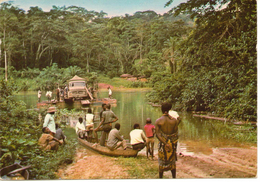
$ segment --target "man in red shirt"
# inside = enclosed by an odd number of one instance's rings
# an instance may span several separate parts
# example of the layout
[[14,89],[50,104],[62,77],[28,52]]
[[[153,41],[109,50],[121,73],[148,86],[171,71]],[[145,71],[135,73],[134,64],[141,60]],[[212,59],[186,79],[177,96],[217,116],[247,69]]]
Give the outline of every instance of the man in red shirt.
[[152,123],[151,125],[151,120],[152,119],[148,118],[146,120],[146,125],[144,127],[145,132],[147,139],[146,144],[147,142],[146,150],[146,154],[148,159],[148,154],[149,152],[153,161],[154,154],[153,156],[154,150],[154,139],[155,127]]

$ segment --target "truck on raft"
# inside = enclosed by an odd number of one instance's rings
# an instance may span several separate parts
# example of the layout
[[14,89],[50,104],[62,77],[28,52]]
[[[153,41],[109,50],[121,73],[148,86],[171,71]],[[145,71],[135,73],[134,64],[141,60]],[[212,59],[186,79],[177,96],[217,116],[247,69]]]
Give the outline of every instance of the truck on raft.
[[65,95],[64,98],[65,102],[69,100],[74,100],[72,101],[79,100],[83,100],[88,99],[86,100],[91,100],[95,99],[93,97],[94,91],[90,91],[87,87],[87,85],[85,79],[80,77],[76,75],[71,79],[70,78],[68,85],[68,89],[67,94],[65,91]]
[[75,75],[73,78],[67,81],[67,87],[64,91],[63,98],[59,100],[54,99],[50,101],[43,101],[39,103],[37,103],[37,107],[39,108],[46,105],[51,104],[57,104],[59,105],[63,103],[70,103],[79,102],[82,104],[81,105],[85,106],[93,104],[100,104],[105,103],[116,104],[117,100],[116,99],[104,98],[97,98],[96,90],[93,88],[88,88],[87,83],[84,78],[78,77],[80,76]]

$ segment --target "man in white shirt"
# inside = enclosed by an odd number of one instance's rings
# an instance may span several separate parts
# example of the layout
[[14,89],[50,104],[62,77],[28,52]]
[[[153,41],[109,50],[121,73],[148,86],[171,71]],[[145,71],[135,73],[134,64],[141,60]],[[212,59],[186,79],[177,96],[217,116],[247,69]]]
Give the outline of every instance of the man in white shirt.
[[51,132],[52,136],[54,136],[56,132],[56,128],[54,118],[54,114],[56,111],[55,107],[49,107],[47,111],[47,113],[44,120],[43,127],[43,128],[45,127],[49,128],[50,132]]
[[137,122],[135,125],[134,123],[134,131],[133,129],[130,133],[130,142],[134,150],[142,150],[146,145],[146,137],[143,130],[139,128],[141,127],[140,126]]
[[109,94],[109,98],[112,99],[112,91],[109,85],[108,90]]
[[81,117],[79,117],[79,121],[76,125],[75,127],[76,133],[81,139],[82,139],[86,138],[87,134],[84,123],[83,122],[83,118]]

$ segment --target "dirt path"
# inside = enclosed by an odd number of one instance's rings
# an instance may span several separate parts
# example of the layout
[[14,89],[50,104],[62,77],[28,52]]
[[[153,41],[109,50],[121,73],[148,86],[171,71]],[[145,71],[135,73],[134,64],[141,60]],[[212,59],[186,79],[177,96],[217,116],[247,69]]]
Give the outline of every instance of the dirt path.
[[[201,153],[195,154],[186,154],[182,157],[178,157],[177,166],[177,178],[181,179],[194,178],[255,178],[257,174],[257,147],[252,147],[250,148],[218,148],[212,149],[211,154],[207,155]],[[62,179],[129,179],[131,178],[126,169],[121,166],[116,164],[117,158],[103,156],[89,150],[79,147],[75,158],[75,162],[63,169],[60,169],[57,174]],[[164,178],[171,178],[171,173],[169,171],[164,173]],[[138,155],[145,157],[145,151],[141,151]],[[151,161],[154,165],[158,166],[157,160],[153,160],[155,161]],[[156,174],[150,178],[158,178],[158,174]],[[157,154],[155,151],[155,157]]]

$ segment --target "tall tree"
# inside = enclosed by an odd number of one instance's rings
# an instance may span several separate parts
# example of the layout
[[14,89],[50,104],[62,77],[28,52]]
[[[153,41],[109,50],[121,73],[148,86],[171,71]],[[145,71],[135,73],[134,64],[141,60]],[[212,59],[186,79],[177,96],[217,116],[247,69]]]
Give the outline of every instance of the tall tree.
[[[183,91],[182,96],[179,100],[185,105],[190,105],[193,109],[214,111],[216,113],[221,113],[230,118],[236,117],[242,119],[255,120],[256,116],[256,39],[256,1],[252,0],[214,0],[210,1],[198,0],[189,0],[185,3],[183,3],[171,10],[176,15],[183,13],[189,13],[195,20],[196,27],[185,41],[180,50],[183,58],[183,63],[182,68],[185,72],[185,76],[188,76],[186,82],[186,87]],[[166,2],[166,6],[170,5],[172,0]],[[250,103],[246,102],[250,99]]]

